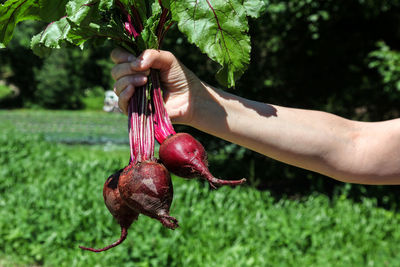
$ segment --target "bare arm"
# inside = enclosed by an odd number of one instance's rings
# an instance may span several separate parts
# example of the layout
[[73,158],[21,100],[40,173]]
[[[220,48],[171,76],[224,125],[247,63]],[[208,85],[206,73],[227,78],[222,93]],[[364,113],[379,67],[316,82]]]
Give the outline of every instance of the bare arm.
[[320,173],[339,180],[347,182],[367,184],[400,184],[400,119],[382,122],[371,123],[352,121],[324,112],[282,107],[254,101],[242,98],[217,89],[202,82],[170,53],[163,51],[147,50],[137,59],[129,59],[130,55],[120,50],[114,50],[112,57],[116,65],[113,70],[113,76],[117,81],[114,89],[120,97],[120,107],[126,111],[126,105],[136,86],[142,85],[145,81],[149,68],[155,68],[160,70],[162,81],[166,90],[165,98],[167,111],[173,122],[189,125],[206,132],[283,162]]
[[244,99],[203,84],[203,93],[196,103],[195,114],[191,125],[201,130],[245,147],[280,161],[303,168],[324,174],[333,178],[347,182],[367,184],[400,184],[400,119],[383,122],[371,123],[351,121],[325,112],[282,107]]

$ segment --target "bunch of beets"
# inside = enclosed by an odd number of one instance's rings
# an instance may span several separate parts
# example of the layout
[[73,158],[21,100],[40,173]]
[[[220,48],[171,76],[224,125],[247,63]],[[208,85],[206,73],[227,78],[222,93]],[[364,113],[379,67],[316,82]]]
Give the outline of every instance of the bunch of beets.
[[[207,168],[207,155],[203,146],[188,133],[176,133],[164,106],[159,71],[151,70],[150,76],[146,85],[135,89],[135,92],[128,105],[128,123],[130,146],[130,158],[128,166],[111,175],[106,181],[103,188],[103,195],[106,206],[121,227],[121,237],[114,243],[101,249],[96,249],[80,246],[81,249],[97,252],[105,251],[120,244],[126,239],[128,228],[138,217],[140,213],[160,221],[166,228],[173,229],[178,228],[178,220],[168,214],[173,197],[173,187],[169,171],[180,177],[189,179],[199,177],[207,180],[212,188],[223,185],[238,185],[244,183],[246,179],[236,180],[221,180],[214,177]],[[125,30],[135,38],[143,29],[139,19],[134,19],[139,15],[133,10],[132,14],[136,14],[133,18],[126,12]],[[164,30],[164,25],[168,13],[168,9],[163,9],[157,34],[160,43],[169,27]],[[154,142],[155,138],[160,143],[159,154],[159,159],[154,158]]]
[[[221,180],[214,177],[207,168],[207,155],[203,146],[189,134],[175,132],[164,106],[161,86],[159,80],[159,73],[155,70],[151,70],[150,82],[144,86],[136,89],[134,94],[130,100],[128,108],[128,121],[131,157],[128,166],[111,175],[106,181],[103,188],[103,195],[105,204],[113,216],[121,226],[121,235],[118,241],[102,249],[96,249],[79,246],[82,249],[97,252],[105,251],[122,243],[127,238],[127,231],[133,221],[137,219],[140,213],[160,221],[167,228],[174,229],[178,227],[178,220],[168,214],[173,197],[173,187],[169,171],[183,178],[193,178],[198,177],[206,179],[212,188],[221,185],[235,185],[242,184],[246,180]],[[154,138],[160,143],[159,154],[160,159],[154,158]]]

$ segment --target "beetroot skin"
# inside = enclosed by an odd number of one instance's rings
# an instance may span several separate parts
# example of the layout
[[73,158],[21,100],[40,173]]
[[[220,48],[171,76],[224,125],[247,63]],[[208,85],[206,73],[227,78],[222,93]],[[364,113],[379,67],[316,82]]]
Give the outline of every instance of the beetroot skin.
[[178,227],[178,220],[168,214],[173,197],[173,188],[170,175],[167,169],[161,164],[151,161],[147,161],[128,165],[121,174],[118,186],[122,199],[126,202],[129,207],[137,212],[158,220],[167,228],[174,229]]
[[88,250],[94,252],[100,252],[105,251],[122,243],[126,238],[128,233],[128,229],[134,221],[138,218],[139,214],[135,211],[129,208],[122,199],[119,192],[118,188],[118,184],[122,170],[120,170],[109,177],[106,181],[103,188],[103,196],[105,204],[110,212],[120,225],[121,229],[121,235],[119,240],[108,246],[104,248],[100,249],[96,249],[80,246],[81,249]]
[[244,183],[247,179],[235,180],[221,180],[214,177],[208,169],[207,155],[202,144],[189,134],[185,133],[179,133],[170,136],[160,145],[159,154],[160,159],[169,171],[181,177],[190,178],[200,177],[207,180],[214,189],[216,185],[238,185]]

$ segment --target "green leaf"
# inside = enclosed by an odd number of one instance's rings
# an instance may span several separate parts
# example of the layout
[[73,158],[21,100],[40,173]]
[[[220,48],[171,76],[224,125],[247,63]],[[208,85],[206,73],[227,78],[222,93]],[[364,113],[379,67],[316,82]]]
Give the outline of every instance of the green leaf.
[[66,10],[69,20],[74,22],[75,24],[80,25],[80,24],[84,19],[89,18],[90,21],[90,16],[94,12],[92,11],[98,9],[96,8],[91,8],[95,6],[97,7],[99,3],[92,4],[93,0],[73,0],[75,1],[70,1],[67,5]]
[[238,0],[206,0],[202,1],[192,0],[170,0],[170,4],[173,20],[177,22],[180,30],[187,36],[189,41],[195,44],[213,60],[219,63],[223,68],[217,73],[217,79],[222,85],[230,87],[234,86],[235,82],[244,72],[249,64],[250,56],[250,38],[248,35],[248,27],[247,14],[242,2]]
[[[71,30],[68,35],[69,41],[76,45],[80,46],[86,41],[93,38],[106,40],[107,39],[113,39],[118,42],[131,42],[132,40],[125,34],[123,25],[118,16],[109,4],[103,1],[103,6],[101,2],[94,3],[89,0],[79,0],[69,4],[67,7],[67,12],[68,16],[67,19],[71,26]],[[108,6],[110,9],[106,9]]]
[[49,55],[53,49],[57,49],[61,47],[62,43],[67,40],[68,33],[71,28],[65,16],[64,18],[57,21],[50,23],[42,32],[36,35],[32,38],[31,47],[34,53],[39,56],[43,57]]
[[16,24],[22,21],[30,19],[33,20],[40,20],[39,13],[40,9],[39,8],[38,0],[7,0],[4,4],[0,5],[0,42],[3,46],[7,46],[7,45],[12,38],[13,34]]
[[141,34],[140,38],[142,38],[146,46],[145,48],[150,49],[157,49],[158,47],[158,42],[157,33],[156,33],[160,18],[161,12],[161,8],[157,1],[153,1],[152,8],[151,16],[146,20],[144,22],[144,28]]
[[163,6],[164,7],[168,9],[170,9],[170,0],[163,0],[161,1]]
[[39,0],[40,12],[40,16],[43,21],[47,22],[51,22],[57,20],[58,20],[62,17],[65,16],[66,6],[68,0],[56,0],[58,1],[52,0]]
[[99,6],[99,10],[105,12],[103,11],[108,11],[112,8],[114,4],[114,0],[100,0]]
[[267,4],[270,2],[267,0],[244,0],[243,3],[244,6],[246,10],[246,14],[251,17],[253,18],[257,18],[261,16],[266,10]]

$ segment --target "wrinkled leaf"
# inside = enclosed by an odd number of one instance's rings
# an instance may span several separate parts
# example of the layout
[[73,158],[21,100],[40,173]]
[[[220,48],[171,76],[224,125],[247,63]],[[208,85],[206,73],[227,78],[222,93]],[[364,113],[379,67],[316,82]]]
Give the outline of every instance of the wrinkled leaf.
[[46,22],[51,22],[59,19],[65,15],[66,3],[67,5],[68,0],[39,0],[40,11],[40,15],[41,19],[42,20]]
[[36,35],[32,38],[31,47],[35,54],[42,57],[50,54],[53,49],[57,49],[61,47],[62,43],[67,40],[68,33],[71,28],[65,16],[64,18],[57,21],[51,23],[40,33]]
[[72,28],[70,32],[70,40],[76,45],[80,45],[85,41],[93,38],[98,39],[113,39],[118,42],[130,42],[131,40],[124,32],[123,24],[112,9],[105,11],[106,4],[102,6],[98,3],[91,3],[90,1],[84,0],[78,4],[68,5],[67,12],[68,16],[67,19],[71,25]]
[[263,14],[266,10],[267,5],[269,1],[267,0],[244,0],[243,3],[247,15],[253,18],[257,18]]
[[94,12],[92,11],[97,11],[97,8],[94,9],[93,6],[98,6],[98,3],[92,4],[93,0],[73,0],[75,1],[70,1],[67,5],[66,9],[67,15],[70,21],[72,21],[76,24],[78,25],[85,19],[90,19],[90,14],[91,16]]
[[16,24],[22,21],[27,20],[39,20],[39,5],[38,0],[9,0],[0,5],[0,43],[2,46],[6,46],[12,38],[13,34]]
[[248,35],[248,24],[245,9],[240,0],[206,0],[202,1],[192,0],[170,0],[170,6],[174,21],[178,22],[179,29],[187,36],[189,41],[195,44],[213,60],[219,63],[222,67],[217,75],[217,79],[222,85],[232,87],[248,66],[250,58],[250,39]]

